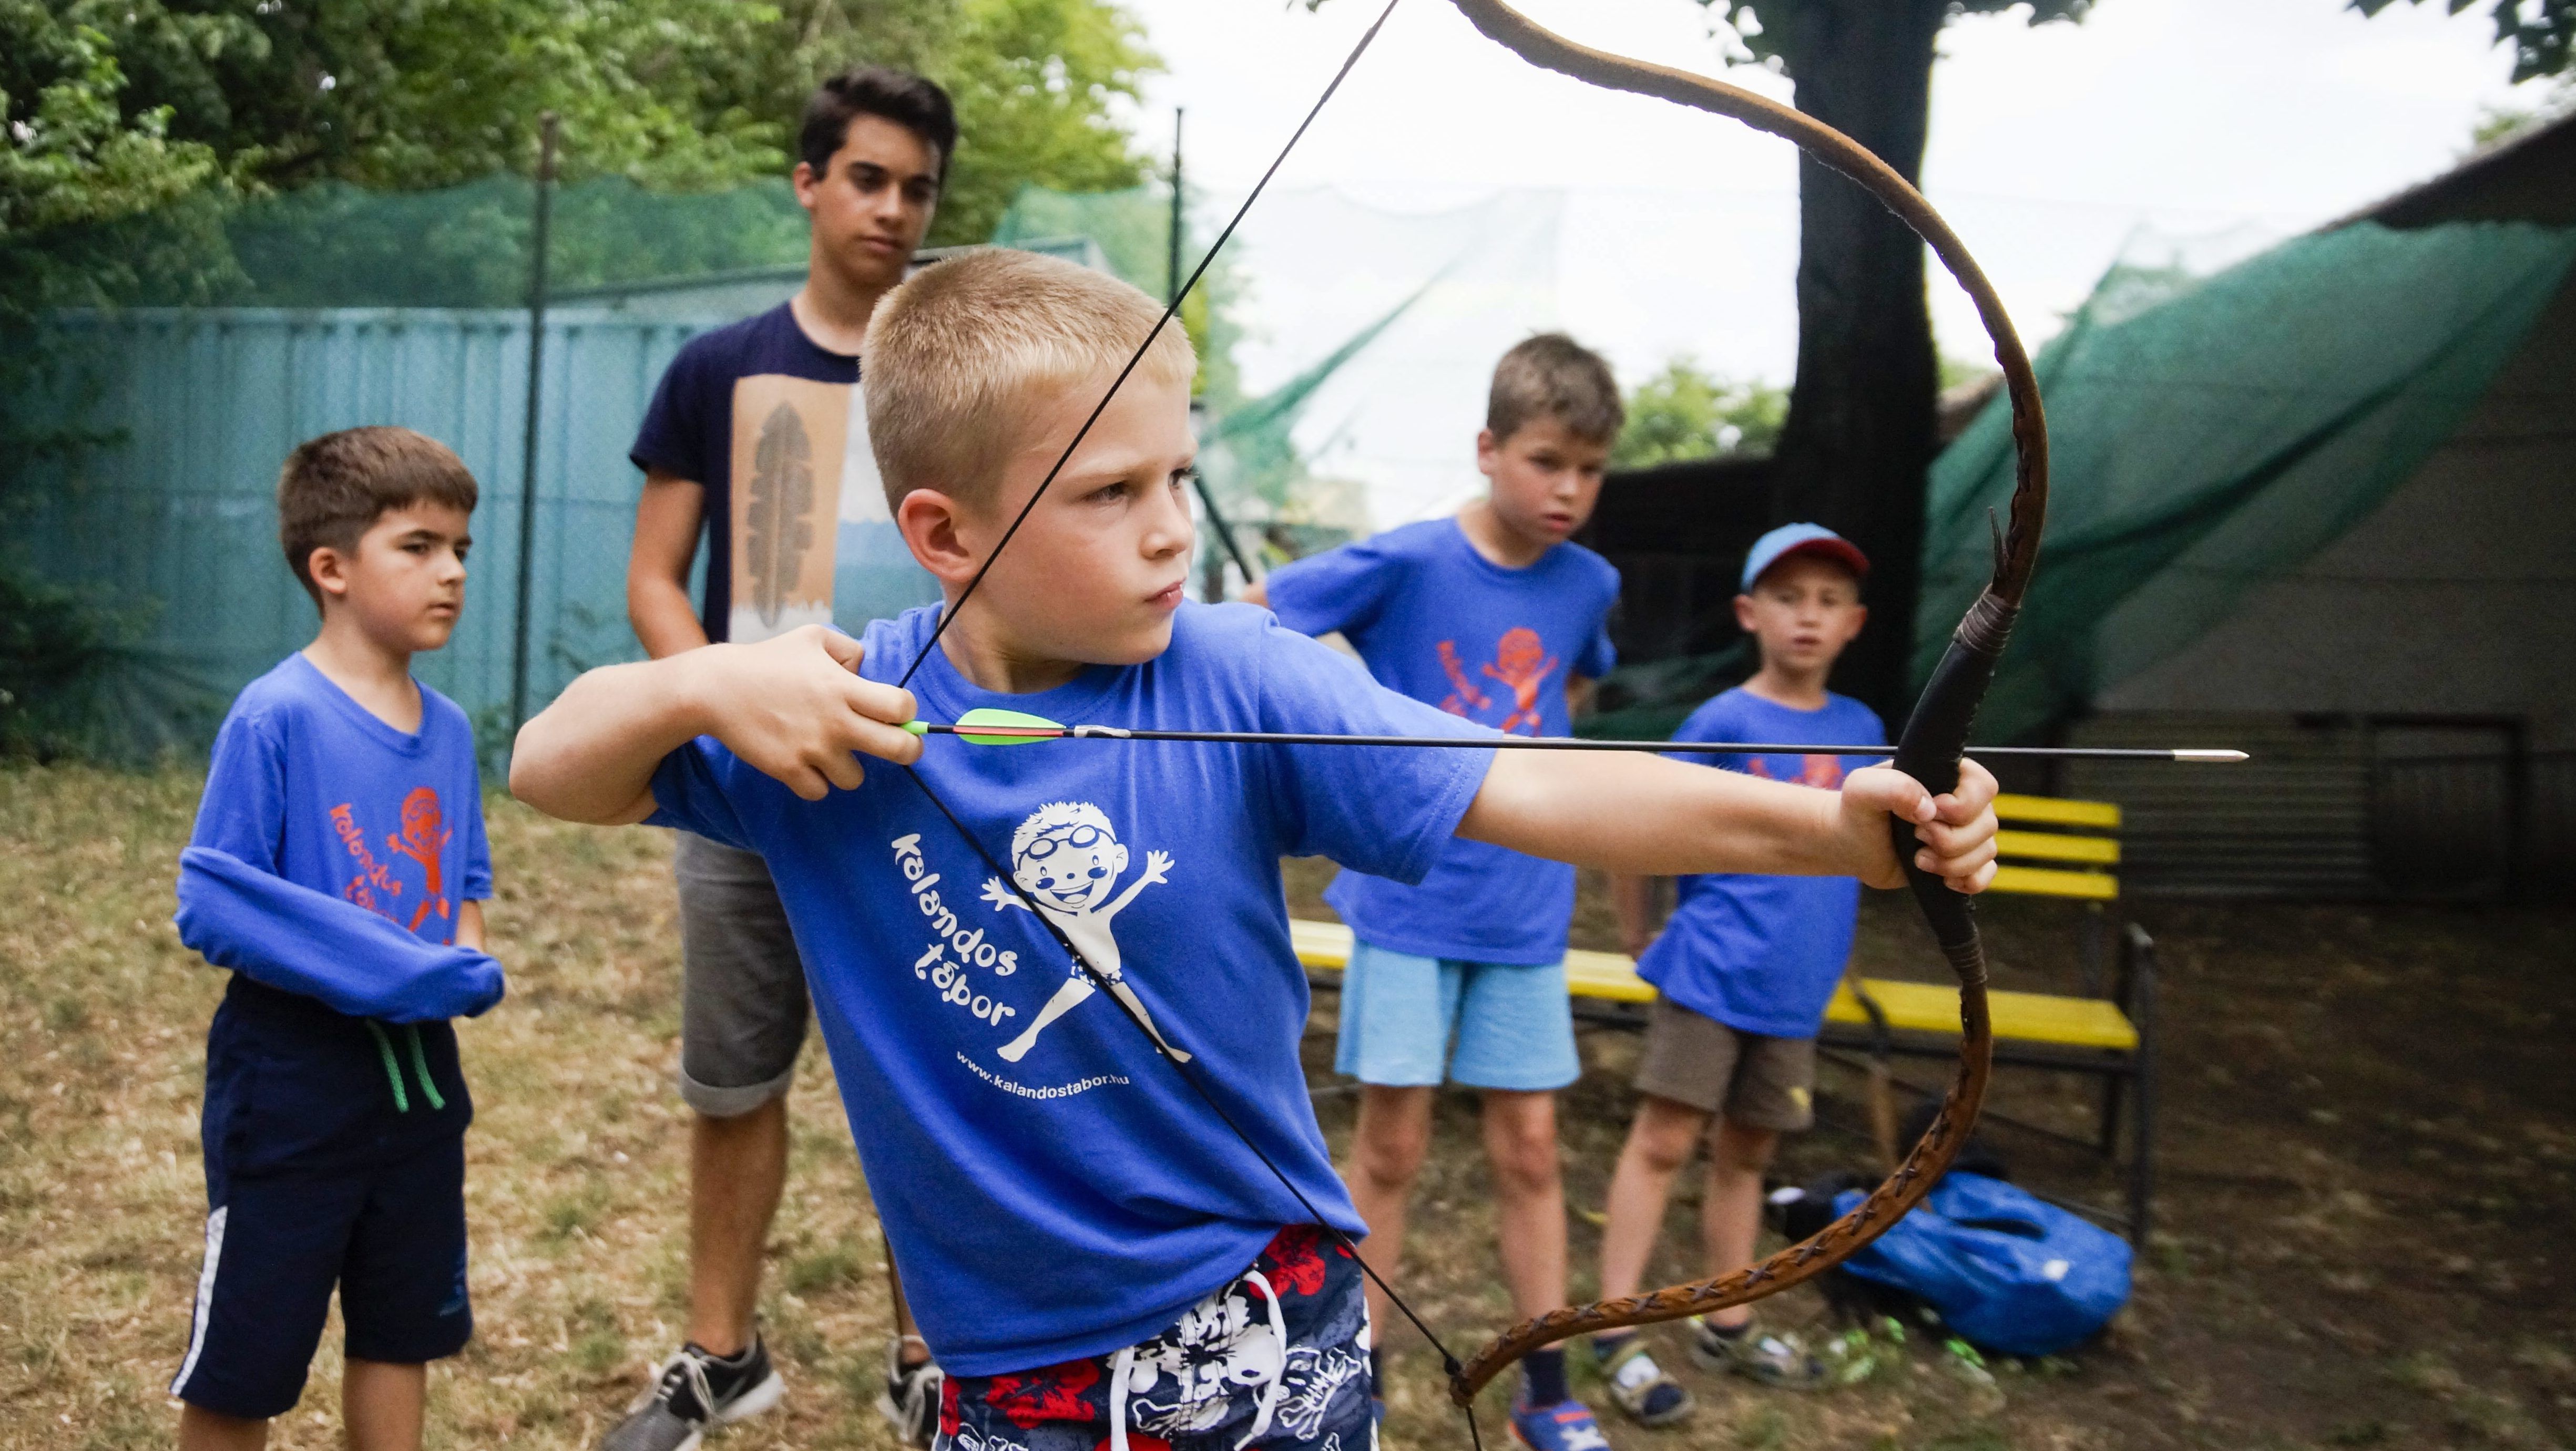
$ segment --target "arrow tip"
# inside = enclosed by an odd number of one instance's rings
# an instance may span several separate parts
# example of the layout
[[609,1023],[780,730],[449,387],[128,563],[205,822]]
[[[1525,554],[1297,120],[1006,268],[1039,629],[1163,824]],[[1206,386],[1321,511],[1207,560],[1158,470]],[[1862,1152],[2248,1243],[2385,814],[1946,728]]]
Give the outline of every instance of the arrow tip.
[[2231,749],[2179,749],[2173,752],[2174,759],[2181,762],[2202,763],[2233,763],[2242,762],[2251,759],[2246,751]]

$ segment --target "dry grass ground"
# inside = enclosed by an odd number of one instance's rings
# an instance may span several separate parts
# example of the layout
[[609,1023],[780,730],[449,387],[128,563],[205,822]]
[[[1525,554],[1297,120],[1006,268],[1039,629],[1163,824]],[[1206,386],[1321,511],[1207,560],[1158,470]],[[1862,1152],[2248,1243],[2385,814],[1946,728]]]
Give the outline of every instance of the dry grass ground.
[[[2576,1446],[2576,1087],[2564,1046],[2576,1019],[2576,919],[2564,914],[2147,905],[2141,915],[2165,947],[2169,1093],[2160,1235],[2142,1262],[2136,1304],[2103,1344],[2061,1362],[1974,1368],[1919,1335],[1863,1350],[1873,1370],[1846,1388],[1804,1398],[1765,1394],[1682,1369],[1706,1408],[1687,1430],[1611,1432],[1622,1451],[1745,1448]],[[0,1450],[162,1446],[176,1414],[161,1391],[184,1344],[204,1204],[195,1133],[204,1028],[222,984],[178,944],[169,923],[173,863],[196,801],[193,777],[0,769]],[[667,1084],[676,1049],[675,942],[663,836],[562,827],[495,800],[493,942],[514,977],[510,1000],[462,1032],[479,1109],[468,1176],[478,1340],[432,1378],[433,1446],[586,1447],[675,1336],[682,1310],[683,1119]],[[879,1238],[819,1051],[799,1087],[794,1175],[773,1243],[767,1326],[795,1389],[787,1410],[723,1437],[725,1448],[892,1446],[869,1404],[887,1326]],[[1471,1100],[1443,1100],[1411,1279],[1420,1308],[1461,1345],[1503,1322]],[[1596,1204],[1629,1110],[1626,1039],[1595,1033],[1565,1111],[1569,1193],[1579,1211]],[[1463,1446],[1427,1350],[1398,1335],[1391,1445]],[[2064,917],[2008,902],[1988,913],[2006,985],[2063,980]],[[1927,956],[1901,902],[1880,902],[1864,919],[1863,967],[1921,975]],[[336,1443],[337,1337],[328,1337],[304,1404],[272,1444],[318,1448]],[[2082,1156],[2002,1136],[1997,1143],[2031,1179],[2068,1192],[2108,1194],[2112,1181]],[[2084,1089],[2021,1074],[2003,1086],[2010,1112],[2075,1125]],[[1856,1141],[1820,1132],[1792,1148],[1788,1178],[1857,1163]],[[1821,1304],[1802,1291],[1769,1312],[1826,1336]],[[1661,1273],[1684,1279],[1687,1204],[1676,1206]],[[1330,998],[1308,1044],[1318,1083],[1328,1082]],[[1337,1144],[1348,1136],[1350,1101],[1327,1095],[1319,1110]],[[1594,1231],[1577,1220],[1577,1278],[1588,1279]],[[1291,889],[1308,908],[1321,876],[1300,864]],[[1828,1094],[1827,1115],[1856,1120],[1856,1105]],[[1597,893],[1588,893],[1583,933],[1599,933]]]

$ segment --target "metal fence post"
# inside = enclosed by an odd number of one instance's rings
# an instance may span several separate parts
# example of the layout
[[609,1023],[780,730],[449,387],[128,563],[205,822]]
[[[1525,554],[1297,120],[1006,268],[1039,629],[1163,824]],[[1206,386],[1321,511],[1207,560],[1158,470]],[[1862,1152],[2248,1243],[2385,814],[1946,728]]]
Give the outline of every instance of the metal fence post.
[[559,125],[558,115],[550,110],[541,115],[530,274],[528,363],[523,443],[511,708],[513,730],[527,719],[530,639],[543,351],[550,238],[551,189],[554,178]]

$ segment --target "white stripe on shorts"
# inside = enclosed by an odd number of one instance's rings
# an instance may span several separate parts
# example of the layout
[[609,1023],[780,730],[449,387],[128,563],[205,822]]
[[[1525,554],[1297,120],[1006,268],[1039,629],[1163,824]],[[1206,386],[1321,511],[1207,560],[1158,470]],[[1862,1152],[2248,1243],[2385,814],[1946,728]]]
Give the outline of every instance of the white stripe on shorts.
[[169,1389],[171,1395],[180,1395],[199,1360],[206,1339],[213,1291],[216,1283],[229,1206],[225,1205],[212,1210],[206,1222],[204,1258],[196,1293],[190,1341],[184,1360]]

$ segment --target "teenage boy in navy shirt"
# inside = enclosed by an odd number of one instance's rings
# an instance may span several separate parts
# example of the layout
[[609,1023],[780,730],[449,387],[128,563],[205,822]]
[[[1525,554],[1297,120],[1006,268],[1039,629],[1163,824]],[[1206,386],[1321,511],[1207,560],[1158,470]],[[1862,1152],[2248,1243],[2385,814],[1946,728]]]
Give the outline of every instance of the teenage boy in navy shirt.
[[336,1287],[345,1328],[344,1426],[358,1451],[401,1451],[421,1445],[426,1362],[455,1354],[469,1339],[462,1140],[472,1112],[448,1018],[479,1014],[502,996],[502,971],[483,951],[482,901],[492,895],[473,731],[459,707],[410,676],[411,656],[446,644],[461,609],[475,480],[448,449],[410,430],[375,427],[324,435],[299,446],[284,464],[277,495],[285,558],[322,613],[315,641],[243,690],[222,724],[178,887],[181,940],[232,975],[209,1034],[202,1130],[209,1208],[190,1339],[170,1392],[184,1403],[178,1444],[193,1451],[265,1445],[268,1421],[296,1406]]
[[[1576,887],[1573,868],[1473,840],[1451,840],[1418,885],[1345,871],[1326,894],[1356,937],[1341,995],[1337,1071],[1359,1078],[1363,1090],[1347,1175],[1375,1268],[1391,1280],[1399,1273],[1411,1190],[1429,1146],[1433,1098],[1444,1077],[1482,1092],[1502,1269],[1519,1316],[1533,1316],[1566,1304],[1566,1228],[1554,1094],[1580,1077],[1563,964]],[[1520,342],[1498,362],[1475,458],[1491,489],[1452,518],[1414,524],[1277,569],[1261,595],[1287,627],[1312,636],[1341,632],[1381,684],[1455,715],[1516,734],[1569,735],[1572,701],[1616,662],[1606,626],[1620,586],[1615,567],[1569,538],[1590,516],[1625,411],[1607,363],[1560,333]],[[1530,1354],[1512,1418],[1515,1436],[1542,1451],[1598,1444],[1598,1424],[1566,1386],[1561,1348]],[[1373,1314],[1384,1316],[1383,1291],[1371,1286]]]
[[[1725,873],[1682,877],[1675,911],[1659,936],[1650,929],[1647,880],[1629,876],[1614,882],[1614,902],[1641,976],[1658,987],[1635,1083],[1643,1096],[1610,1186],[1602,1245],[1601,1295],[1613,1299],[1638,1292],[1678,1173],[1705,1137],[1710,1158],[1701,1216],[1707,1274],[1720,1275],[1752,1262],[1760,1223],[1762,1176],[1782,1135],[1811,1125],[1816,1033],[1852,949],[1860,883],[1848,877]],[[1701,705],[1674,735],[1675,740],[1881,745],[1884,725],[1868,707],[1824,688],[1834,662],[1867,620],[1859,589],[1869,564],[1857,547],[1821,526],[1801,522],[1767,532],[1748,553],[1734,610],[1759,650],[1760,666],[1749,680]],[[1823,1370],[1793,1339],[1756,1328],[1748,1306],[1692,1319],[1690,1352],[1695,1362],[1785,1388],[1813,1387]],[[1656,1364],[1639,1332],[1592,1337],[1615,1404],[1645,1425],[1670,1424],[1691,1414],[1691,1396]],[[1682,760],[1825,791],[1837,790],[1871,758],[1767,754],[1679,756]]]
[[[795,194],[811,216],[808,278],[797,294],[771,310],[689,340],[665,371],[629,455],[644,474],[627,574],[630,623],[656,659],[718,641],[758,642],[811,622],[864,620],[937,597],[936,583],[912,561],[892,525],[865,427],[860,361],[873,308],[902,278],[931,224],[959,134],[949,95],[926,77],[870,65],[828,79],[810,96],[800,128]],[[786,1393],[755,1322],[765,1244],[787,1178],[788,1102],[810,1016],[804,974],[777,890],[759,856],[683,831],[673,850],[683,966],[679,1094],[691,1109],[688,1318],[682,1344],[601,1442],[601,1451],[677,1451],[713,1427],[774,1408]],[[926,1446],[937,1410],[939,1369],[915,1331],[889,1261],[895,1328],[880,1405],[907,1446]],[[702,533],[707,543],[702,596],[693,603],[688,586]]]
[[[894,516],[956,615],[920,608],[849,638],[821,628],[588,672],[520,733],[512,788],[537,808],[574,820],[679,825],[763,854],[779,885],[886,1232],[946,1378],[940,1446],[1126,1451],[1132,1431],[1196,1447],[1355,1448],[1371,1443],[1367,1315],[1354,1261],[1333,1237],[1365,1232],[1334,1172],[1297,1059],[1308,994],[1288,929],[1279,858],[1318,853],[1396,880],[1419,880],[1453,833],[1633,872],[1765,869],[1901,880],[1885,814],[1918,822],[1919,861],[1973,891],[1992,876],[1992,779],[1972,768],[1960,793],[1936,800],[1891,770],[1857,772],[1837,797],[1645,757],[1536,760],[1531,753],[1074,741],[1003,750],[904,729],[988,707],[1125,727],[1469,735],[1484,729],[1373,685],[1341,658],[1254,608],[1188,604],[1191,350],[1180,329],[1164,329],[1042,497],[1036,491],[1162,309],[1131,286],[1053,258],[989,250],[930,266],[888,297],[870,325],[869,424]],[[1010,549],[961,609],[961,594],[1015,528]]]

